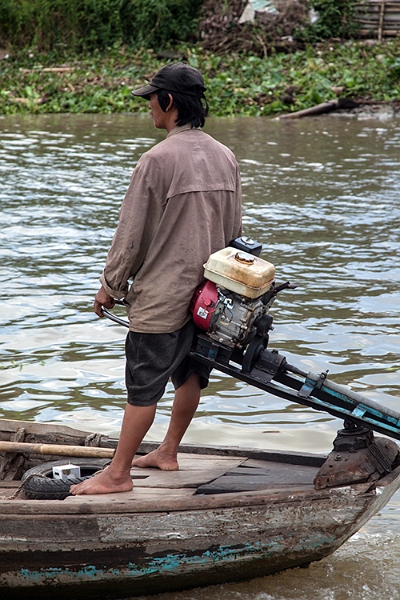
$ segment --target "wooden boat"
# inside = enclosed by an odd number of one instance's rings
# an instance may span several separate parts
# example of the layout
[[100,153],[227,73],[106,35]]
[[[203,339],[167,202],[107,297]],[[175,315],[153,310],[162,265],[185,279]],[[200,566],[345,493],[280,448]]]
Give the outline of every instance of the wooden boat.
[[[63,500],[27,500],[20,478],[23,471],[32,468],[50,468],[44,461],[60,460],[60,452],[67,452],[61,459],[67,463],[77,461],[79,453],[112,454],[118,440],[59,425],[0,420],[1,477],[0,490],[0,598],[85,598],[89,597],[122,598],[255,578],[293,567],[306,566],[331,554],[386,504],[400,485],[400,466],[381,476],[376,473],[365,482],[348,482],[340,486],[317,489],[313,482],[322,465],[326,463],[326,456],[254,449],[182,446],[179,458],[180,471],[164,472],[154,469],[131,469],[135,486],[131,492],[98,496],[67,497]],[[155,445],[142,443],[140,452],[148,452]]]

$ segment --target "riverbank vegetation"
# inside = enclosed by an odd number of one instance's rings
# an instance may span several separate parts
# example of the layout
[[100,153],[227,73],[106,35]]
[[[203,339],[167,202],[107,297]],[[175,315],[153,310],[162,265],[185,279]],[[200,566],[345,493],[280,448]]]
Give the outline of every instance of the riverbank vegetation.
[[[2,83],[0,94],[0,114],[22,113],[89,112],[99,113],[148,111],[147,104],[131,97],[130,91],[147,80],[170,59],[184,60],[201,70],[205,78],[211,113],[216,116],[237,115],[269,115],[300,110],[338,97],[373,102],[396,102],[400,97],[400,38],[384,41],[351,39],[354,32],[350,0],[299,0],[287,2],[283,10],[274,12],[275,26],[265,20],[265,13],[259,20],[238,24],[246,0],[226,0],[222,3],[181,0],[99,0],[95,3],[83,0],[0,0],[0,17],[2,24],[0,75]],[[324,3],[331,12],[321,13],[319,23],[307,23],[307,10],[312,5],[317,7]],[[338,4],[347,5],[346,19],[338,19]]]

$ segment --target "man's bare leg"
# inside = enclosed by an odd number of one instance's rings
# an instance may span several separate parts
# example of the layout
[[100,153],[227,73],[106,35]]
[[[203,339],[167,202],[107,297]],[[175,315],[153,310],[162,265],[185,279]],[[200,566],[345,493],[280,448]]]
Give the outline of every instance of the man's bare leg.
[[132,466],[141,467],[154,467],[164,470],[178,470],[179,468],[177,457],[178,446],[191,422],[199,404],[201,390],[200,385],[200,380],[198,374],[192,374],[186,382],[176,390],[173,405],[170,423],[165,438],[158,448],[145,456],[136,459],[132,462]]
[[82,495],[99,494],[130,491],[133,486],[130,470],[133,458],[140,444],[153,422],[156,410],[156,404],[147,407],[135,406],[127,404],[125,410],[119,441],[115,455],[110,465],[105,469],[79,484],[70,487],[70,491],[72,495]]

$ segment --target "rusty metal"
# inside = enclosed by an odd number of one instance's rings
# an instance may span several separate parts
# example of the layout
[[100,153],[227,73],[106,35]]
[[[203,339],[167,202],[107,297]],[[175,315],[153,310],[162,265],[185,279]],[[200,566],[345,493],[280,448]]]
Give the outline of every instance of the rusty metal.
[[345,428],[338,431],[337,436],[333,443],[334,448],[320,469],[314,481],[315,489],[321,489],[357,483],[373,482],[390,472],[396,467],[399,459],[399,449],[396,443],[384,438],[374,438],[373,431],[360,426],[355,425],[349,421],[345,421]]

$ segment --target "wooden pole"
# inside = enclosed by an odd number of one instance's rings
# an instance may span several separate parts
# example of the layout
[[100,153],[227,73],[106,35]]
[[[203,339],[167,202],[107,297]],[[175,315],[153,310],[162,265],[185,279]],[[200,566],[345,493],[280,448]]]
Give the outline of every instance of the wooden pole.
[[382,41],[384,17],[386,0],[381,0],[380,13],[379,18],[378,37],[378,41]]
[[112,458],[114,455],[115,449],[81,446],[74,446],[50,444],[46,444],[0,441],[0,452],[14,452],[34,454],[69,456],[93,458]]

